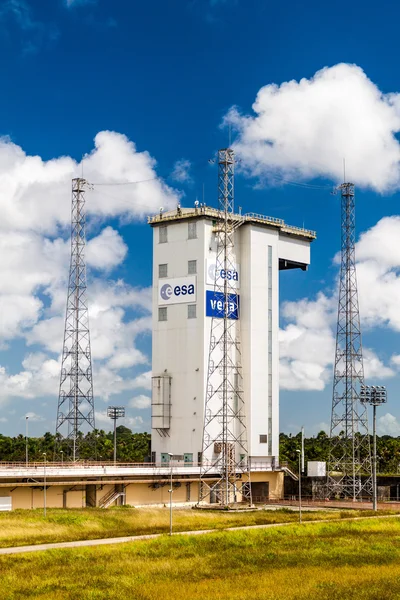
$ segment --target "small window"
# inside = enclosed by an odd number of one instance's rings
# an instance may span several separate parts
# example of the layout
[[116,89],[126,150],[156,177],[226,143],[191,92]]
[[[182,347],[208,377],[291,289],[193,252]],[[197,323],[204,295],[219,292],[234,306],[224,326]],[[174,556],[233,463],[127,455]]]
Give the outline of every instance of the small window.
[[167,307],[159,307],[158,312],[158,320],[161,321],[167,321]]
[[185,453],[184,456],[184,464],[191,465],[193,464],[193,453]]
[[188,263],[188,274],[196,274],[197,272],[197,260],[189,260]]
[[168,464],[170,461],[170,457],[168,453],[161,453],[161,464]]
[[159,264],[159,278],[164,278],[168,276],[168,264]]
[[194,222],[189,222],[188,225],[188,239],[196,239],[197,237],[197,224],[194,220]]
[[188,319],[196,318],[196,304],[192,305],[188,305]]
[[266,434],[260,434],[259,439],[260,439],[260,443],[265,443],[265,445],[268,441],[268,435]]
[[168,229],[166,225],[164,225],[159,227],[159,243],[166,243],[168,240]]

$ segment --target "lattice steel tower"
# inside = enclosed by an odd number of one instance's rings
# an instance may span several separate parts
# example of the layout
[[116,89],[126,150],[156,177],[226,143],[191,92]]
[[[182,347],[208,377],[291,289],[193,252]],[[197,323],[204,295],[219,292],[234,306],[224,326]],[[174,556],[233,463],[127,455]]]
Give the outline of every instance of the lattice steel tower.
[[367,413],[367,406],[360,401],[360,386],[364,384],[364,375],[355,258],[355,201],[354,184],[344,183],[340,186],[341,196],[341,261],[337,331],[330,438],[330,451],[328,465],[328,494],[332,496],[351,497],[355,500],[372,493],[372,475]]
[[85,232],[85,189],[87,182],[81,178],[74,178],[72,182],[71,252],[71,256],[64,337],[57,417],[56,432],[62,435],[65,429],[65,437],[70,441],[71,457],[75,461],[79,456],[79,444],[81,428],[90,429],[95,429],[93,385],[87,295],[85,252],[86,237]]
[[233,149],[221,149],[218,154],[218,181],[219,215],[215,222],[213,232],[216,244],[216,262],[214,292],[216,298],[223,301],[223,316],[212,318],[211,327],[205,405],[200,490],[200,501],[213,502],[226,506],[235,502],[243,494],[251,503],[250,469],[248,451],[241,361],[239,305],[238,294],[234,281],[219,278],[220,270],[232,271],[236,270],[236,264],[234,244],[234,231],[242,224],[242,219],[234,213],[234,171],[235,159]]

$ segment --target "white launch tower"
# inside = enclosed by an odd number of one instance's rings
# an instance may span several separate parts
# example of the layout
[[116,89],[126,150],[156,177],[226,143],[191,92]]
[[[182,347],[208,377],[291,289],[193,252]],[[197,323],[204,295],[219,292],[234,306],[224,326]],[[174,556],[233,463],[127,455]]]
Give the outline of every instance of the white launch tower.
[[[178,206],[176,210],[149,217],[149,222],[153,229],[153,261],[152,448],[152,462],[167,464],[172,453],[176,462],[196,467],[201,459],[211,320],[224,312],[214,293],[216,256],[215,225],[221,212],[205,206],[182,208]],[[252,470],[273,471],[279,464],[279,271],[297,268],[305,270],[310,262],[310,244],[315,237],[315,232],[287,225],[283,220],[250,213],[236,216],[243,222],[234,235],[235,268],[217,275],[221,280],[225,277],[235,282],[240,310],[241,353],[248,450]]]

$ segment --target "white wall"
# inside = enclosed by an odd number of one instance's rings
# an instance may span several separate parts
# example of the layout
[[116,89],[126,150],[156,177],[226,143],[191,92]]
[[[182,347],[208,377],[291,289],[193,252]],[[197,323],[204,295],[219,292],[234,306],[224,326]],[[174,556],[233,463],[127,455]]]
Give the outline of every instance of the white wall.
[[[272,455],[278,456],[277,429],[279,434],[278,335],[279,322],[278,305],[278,249],[279,235],[278,230],[271,230],[252,225],[248,225],[241,228],[242,244],[242,296],[241,325],[243,353],[243,364],[250,446],[249,451],[252,460],[269,457],[269,443],[260,443],[260,434],[268,435],[268,416],[272,417]],[[269,300],[268,295],[268,246],[272,246],[272,321],[271,326],[272,342],[272,352],[271,379],[269,368],[268,354],[270,333],[268,323]],[[272,414],[269,416],[268,403],[268,395],[270,378],[272,387]]]
[[[157,462],[161,461],[161,453],[171,453],[176,454],[193,453],[193,461],[197,462],[197,453],[201,452],[203,421],[205,352],[204,311],[204,261],[205,253],[204,220],[198,220],[197,225],[197,239],[188,240],[188,221],[168,223],[168,243],[159,243],[159,228],[154,228],[153,245],[153,355],[152,366],[153,376],[162,375],[165,371],[172,376],[171,393],[172,400],[171,409],[171,425],[168,437],[163,437],[156,431],[152,431],[152,450],[157,453]],[[158,322],[158,285],[162,285],[163,280],[158,278],[158,264],[168,264],[168,278],[185,277],[188,273],[188,260],[197,260],[197,291],[196,295],[197,319],[187,319],[187,303],[168,305],[168,321]]]

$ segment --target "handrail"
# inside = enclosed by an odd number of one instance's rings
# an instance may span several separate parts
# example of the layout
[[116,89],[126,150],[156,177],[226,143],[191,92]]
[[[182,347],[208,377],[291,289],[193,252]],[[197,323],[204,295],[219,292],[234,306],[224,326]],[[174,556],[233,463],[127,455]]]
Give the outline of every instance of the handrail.
[[[40,472],[44,470],[59,469],[67,472],[71,470],[81,469],[85,470],[94,469],[127,469],[162,469],[167,470],[171,468],[182,468],[186,469],[197,468],[218,467],[213,460],[202,465],[198,462],[185,463],[182,461],[174,461],[173,459],[172,463],[156,463],[152,462],[144,463],[115,463],[112,461],[88,461],[82,462],[78,461],[74,462],[46,462],[42,461],[38,462],[33,461],[26,464],[26,462],[12,462],[0,461],[0,470],[3,474],[9,470],[34,470]],[[260,463],[254,462],[251,466],[251,470],[271,470],[272,465],[270,461]]]
[[[204,215],[206,216],[217,217],[221,216],[221,211],[212,207],[201,205],[203,206],[185,208],[173,209],[165,213],[161,213],[148,216],[148,224],[166,222],[175,220],[178,218],[192,217]],[[316,231],[286,224],[284,220],[280,218],[265,215],[253,212],[249,212],[244,214],[236,213],[232,214],[233,219],[237,219],[241,222],[247,221],[256,220],[275,225],[288,231],[298,232],[316,238]]]
[[288,230],[293,230],[312,235],[314,237],[316,237],[316,231],[307,229],[301,227],[290,225],[286,225],[285,223],[285,228],[290,229]]
[[259,213],[249,212],[244,215],[245,218],[254,219],[271,222],[274,223],[281,225],[285,225],[285,221],[282,219],[274,217],[272,217],[260,214]]

